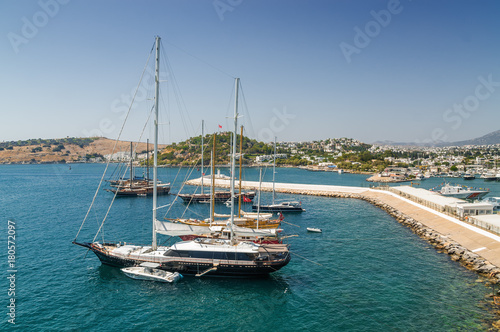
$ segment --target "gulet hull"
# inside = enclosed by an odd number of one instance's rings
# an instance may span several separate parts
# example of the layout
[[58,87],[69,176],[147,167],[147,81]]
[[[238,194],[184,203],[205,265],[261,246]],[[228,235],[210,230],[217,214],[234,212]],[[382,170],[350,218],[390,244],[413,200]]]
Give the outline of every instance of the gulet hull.
[[[177,272],[183,275],[224,276],[225,277],[265,277],[287,265],[291,258],[288,253],[283,259],[275,261],[246,261],[230,260],[208,259],[197,259],[177,257],[159,257],[154,262],[160,264],[157,269],[173,272]],[[152,258],[137,258],[117,256],[111,254],[106,250],[91,243],[73,243],[87,248],[94,252],[102,264],[119,268],[136,266],[146,262],[153,262]],[[212,269],[209,273],[205,271]]]

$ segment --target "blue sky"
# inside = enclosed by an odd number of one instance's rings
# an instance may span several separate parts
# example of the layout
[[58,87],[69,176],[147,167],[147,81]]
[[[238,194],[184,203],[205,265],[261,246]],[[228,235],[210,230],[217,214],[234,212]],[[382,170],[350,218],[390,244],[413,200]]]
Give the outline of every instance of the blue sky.
[[[162,142],[178,141],[199,133],[201,119],[205,120],[207,131],[216,131],[218,124],[229,130],[234,77],[240,77],[245,98],[241,108],[246,136],[269,141],[275,134],[279,140],[296,141],[315,140],[337,137],[355,138],[368,143],[381,140],[404,141],[453,141],[474,138],[499,129],[500,81],[500,3],[496,1],[376,1],[217,0],[203,1],[99,1],[63,0],[15,1],[1,0],[0,4],[1,58],[0,141],[36,138],[80,137],[98,133],[115,139],[121,126],[120,112],[137,84],[156,35],[162,36],[162,46],[171,66],[182,97],[182,111],[177,110],[173,92],[167,92],[173,81],[170,73],[162,74],[168,83],[162,85],[162,106],[168,106],[162,117]],[[137,140],[151,103],[145,94],[122,135],[124,139]]]

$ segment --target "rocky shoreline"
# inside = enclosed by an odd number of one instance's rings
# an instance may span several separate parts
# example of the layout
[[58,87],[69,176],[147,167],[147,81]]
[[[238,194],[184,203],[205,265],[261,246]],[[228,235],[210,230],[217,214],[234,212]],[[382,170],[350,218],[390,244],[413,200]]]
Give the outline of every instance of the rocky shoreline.
[[[500,284],[500,268],[494,265],[479,255],[469,250],[461,245],[411,217],[399,211],[393,207],[377,199],[356,193],[326,192],[291,189],[285,190],[275,190],[280,193],[339,198],[347,198],[364,200],[385,211],[394,218],[401,224],[411,228],[413,232],[430,243],[439,251],[448,254],[452,260],[460,263],[465,267],[483,276],[488,278],[491,283],[496,284]],[[262,188],[262,191],[271,191],[266,188]],[[246,188],[252,190],[256,190],[259,188]],[[217,185],[219,187],[229,187]]]

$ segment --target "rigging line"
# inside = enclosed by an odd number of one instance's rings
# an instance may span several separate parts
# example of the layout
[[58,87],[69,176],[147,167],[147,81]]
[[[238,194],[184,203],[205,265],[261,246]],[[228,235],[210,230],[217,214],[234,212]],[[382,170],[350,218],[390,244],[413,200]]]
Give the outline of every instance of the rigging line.
[[281,222],[292,226],[300,228],[301,226],[287,222],[286,223],[283,219]]
[[[181,216],[181,218],[184,216],[187,210],[192,202],[191,200],[187,205],[184,211]],[[189,178],[194,170],[194,166],[191,170],[190,174],[189,172]],[[181,191],[184,186],[186,182],[185,180],[181,188]]]
[[290,251],[290,253],[299,257],[303,259],[319,266],[322,266],[323,268],[324,265],[320,263],[318,263],[309,259],[306,258],[300,255]]
[[[103,227],[109,213],[122,184],[120,181],[119,184],[116,190],[112,201],[111,202],[99,228],[93,240],[93,242],[94,242],[102,228]],[[154,104],[150,112],[149,116],[143,128],[139,137],[139,141],[141,140],[144,133],[147,127],[147,125],[150,119],[154,109]],[[134,152],[135,153],[136,153],[139,142],[136,142],[132,152],[131,151],[130,159],[132,160]],[[129,168],[129,167],[127,166],[123,175],[124,177]],[[133,175],[130,180],[130,184],[132,185],[133,181]],[[103,243],[104,241],[104,234],[103,236]]]
[[[174,204],[177,200],[179,196],[177,195],[174,200],[171,204],[170,208],[167,210],[164,216],[165,219],[166,217],[166,216],[170,211]],[[179,188],[179,193],[183,191],[181,190],[184,188],[186,181],[183,181],[183,182],[180,189]],[[191,171],[191,173],[189,175],[191,174],[194,169],[194,167]],[[181,169],[179,166],[179,173]],[[186,175],[187,178],[189,176],[187,175]],[[181,216],[182,217],[184,214]]]
[[[172,82],[173,81],[171,85],[174,99],[177,106],[177,110],[179,114],[185,133],[187,133],[186,138],[186,139],[190,137],[189,130],[188,121],[192,128],[193,127],[191,120],[187,114],[187,121],[184,113],[188,114],[185,105],[183,107],[183,101],[178,88],[176,88],[175,76],[172,72],[171,75],[173,78]],[[161,94],[162,104],[165,104],[163,96]],[[172,69],[168,70],[172,71]],[[169,111],[170,113],[170,109],[169,107]]]
[[[121,186],[121,182],[119,182],[119,184],[115,192],[112,200],[103,219],[99,228],[97,232],[92,241],[92,242],[96,242],[95,241],[100,232],[103,227],[108,215],[115,200],[117,196],[119,190]],[[104,243],[104,234],[102,234],[103,240]],[[132,182],[132,179],[129,180]],[[126,172],[128,169],[127,167]]]
[[[165,213],[163,217],[164,218],[166,218],[166,216],[172,208],[177,200],[179,196],[177,195],[176,195],[170,206]],[[172,183],[175,183],[178,176],[179,176],[181,170],[181,166],[180,168],[179,166],[178,171],[174,179],[174,182]]]
[[[243,102],[244,106],[244,110],[246,110],[246,114],[248,118],[248,126],[250,130],[249,132],[253,134],[252,135],[256,137],[256,135],[252,122],[250,115],[250,111],[249,111],[244,93],[243,87],[241,81],[240,82],[240,89]],[[246,131],[246,126],[245,129]]]
[[[172,89],[174,93],[175,94],[179,112],[182,110],[186,113],[188,122],[187,124],[191,126],[190,130],[194,130],[194,127],[187,110],[186,104],[180,92],[180,88],[177,82],[177,80],[175,74],[171,65],[168,57],[165,53],[162,47],[162,54],[164,55],[162,58],[172,78]],[[189,136],[189,130],[188,131],[187,125],[185,125],[185,129]],[[183,118],[182,113],[181,114],[181,118]]]
[[179,166],[178,171],[175,177],[174,178],[173,182],[172,180],[172,185],[174,185],[176,183],[177,179],[178,175],[179,176],[181,168]]
[[[222,70],[206,61],[194,55],[175,45],[167,41],[164,41],[168,44],[176,48],[186,54],[203,63],[222,73],[227,76],[228,76],[233,79],[237,78],[236,77]],[[163,38],[161,42],[163,43]]]
[[[124,129],[126,123],[129,116],[136,97],[140,87],[140,85],[144,77],[149,61],[151,57],[152,52],[151,50],[147,60],[142,73],[138,84],[135,91],[127,113],[117,138],[115,141],[111,154],[113,154],[117,146],[119,140]],[[79,229],[74,240],[75,242],[94,204],[104,179],[106,173],[112,159],[109,159],[107,163],[104,171],[97,188],[92,201]]]

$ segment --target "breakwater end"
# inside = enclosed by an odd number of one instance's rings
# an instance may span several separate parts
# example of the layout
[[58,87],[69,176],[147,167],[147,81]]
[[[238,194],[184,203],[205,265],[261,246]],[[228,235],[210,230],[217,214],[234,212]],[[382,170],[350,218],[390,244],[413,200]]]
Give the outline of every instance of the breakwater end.
[[[467,268],[487,277],[493,283],[500,283],[500,236],[494,234],[409,200],[389,191],[371,188],[344,186],[300,184],[288,183],[275,183],[275,191],[279,193],[319,196],[325,197],[362,199],[384,210],[402,224],[412,229],[414,233],[426,240],[441,252],[447,253],[453,261],[458,261]],[[252,181],[242,181],[241,185],[244,190],[258,190],[260,182]],[[229,188],[229,179],[215,179],[215,187]],[[261,191],[272,191],[272,183],[265,182],[261,183]],[[187,181],[185,184],[199,186],[201,182],[201,178]],[[210,178],[206,177],[203,184],[210,185]]]

